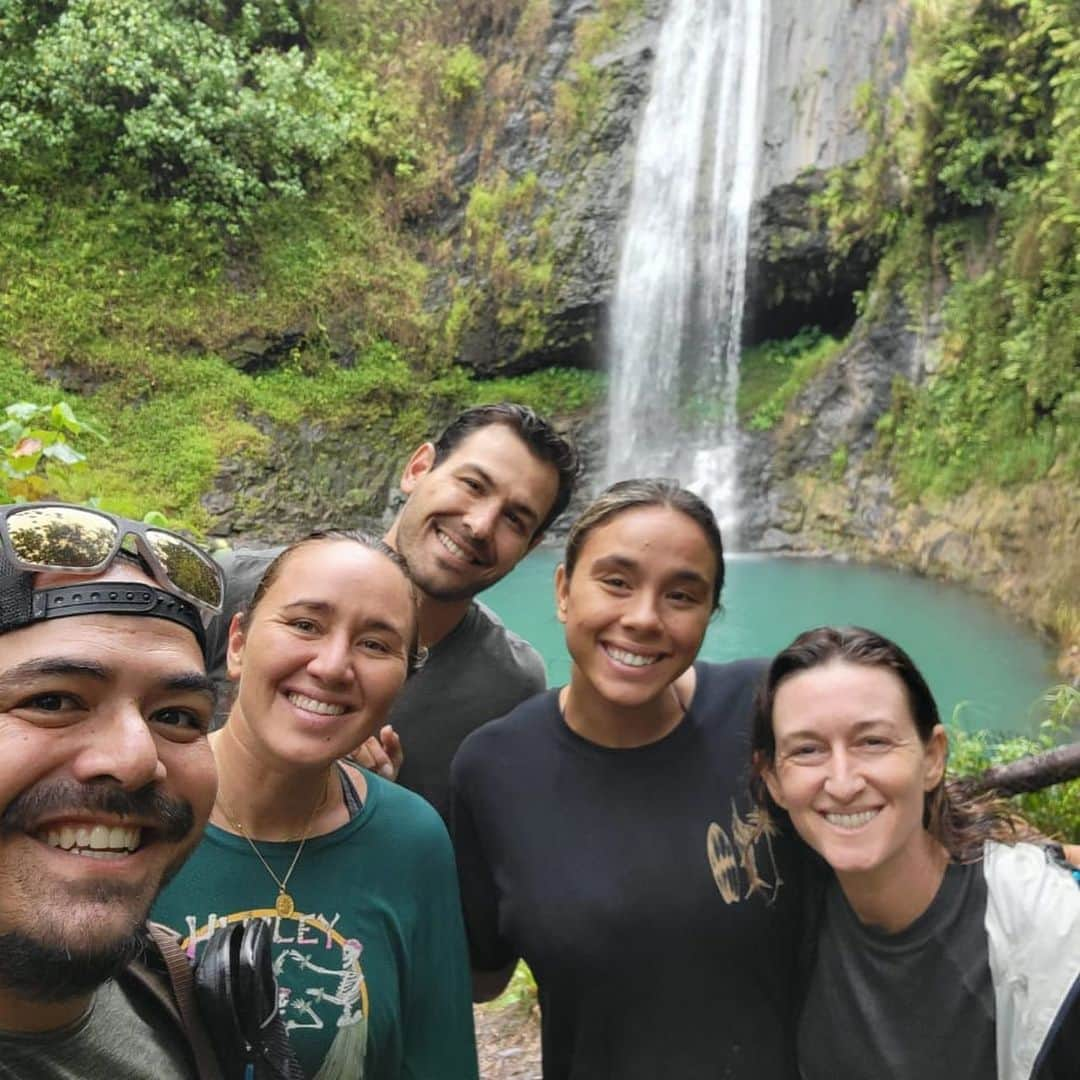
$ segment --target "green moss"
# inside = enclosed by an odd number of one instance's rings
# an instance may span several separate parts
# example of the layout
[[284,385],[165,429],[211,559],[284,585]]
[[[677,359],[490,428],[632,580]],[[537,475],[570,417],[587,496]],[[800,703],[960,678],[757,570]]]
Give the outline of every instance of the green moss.
[[595,11],[581,17],[575,27],[573,56],[569,65],[570,77],[557,83],[554,89],[554,112],[556,127],[565,138],[590,130],[609,94],[609,79],[594,66],[593,61],[606,49],[613,45],[629,23],[644,11],[643,0],[600,0]]
[[[533,218],[526,232],[525,228],[541,195],[538,177],[531,171],[514,181],[499,171],[488,184],[477,183],[472,187],[465,215],[465,237],[468,254],[489,284],[494,301],[496,322],[502,329],[515,330],[519,336],[518,355],[541,348],[544,342],[555,271],[551,230],[554,212],[550,208]],[[462,336],[485,300],[476,285],[471,281],[456,286],[442,331],[451,351],[456,351]],[[515,225],[520,238],[510,236]]]
[[602,372],[553,368],[526,375],[472,383],[468,397],[472,404],[489,404],[504,401],[515,401],[529,406],[545,416],[565,416],[600,404],[606,393],[607,378]]
[[783,417],[790,403],[815,375],[824,369],[836,355],[842,343],[826,334],[816,327],[806,327],[789,339],[764,342],[744,353],[740,367],[740,381],[737,402],[737,413],[740,424],[753,430],[767,430],[775,426]]

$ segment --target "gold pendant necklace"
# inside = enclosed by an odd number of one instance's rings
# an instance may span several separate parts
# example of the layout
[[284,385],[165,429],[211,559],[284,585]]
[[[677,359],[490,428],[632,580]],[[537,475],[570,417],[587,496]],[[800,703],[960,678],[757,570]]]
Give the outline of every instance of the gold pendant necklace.
[[292,916],[296,910],[294,899],[287,890],[287,885],[303,851],[311,826],[318,811],[327,802],[332,774],[328,772],[322,797],[315,805],[309,817],[292,860],[284,876],[279,878],[252,839],[219,797],[217,801],[226,819],[241,836],[245,839],[260,862],[277,886],[279,891],[274,905],[276,914],[280,917],[285,918]]

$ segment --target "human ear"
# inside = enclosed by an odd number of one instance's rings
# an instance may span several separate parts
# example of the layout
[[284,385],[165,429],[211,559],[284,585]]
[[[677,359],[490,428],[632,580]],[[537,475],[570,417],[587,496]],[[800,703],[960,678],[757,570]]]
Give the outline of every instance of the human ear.
[[[773,764],[769,763],[760,769],[760,775],[764,781],[773,800],[781,809],[787,809],[782,790],[782,786],[779,781]],[[755,755],[755,764],[762,762],[763,756],[759,750]]]
[[924,747],[926,766],[926,776],[924,782],[924,790],[931,791],[940,783],[945,773],[948,748],[948,737],[943,725],[937,723]]
[[434,445],[430,442],[426,442],[416,449],[409,459],[404,469],[400,483],[400,488],[406,495],[411,494],[419,480],[434,467],[436,453]]
[[246,636],[244,628],[244,613],[238,612],[233,615],[229,626],[226,658],[227,674],[232,681],[238,681],[242,670],[242,663]]
[[560,564],[555,571],[555,584],[556,614],[559,621],[565,624],[567,612],[567,601],[569,582],[564,563]]

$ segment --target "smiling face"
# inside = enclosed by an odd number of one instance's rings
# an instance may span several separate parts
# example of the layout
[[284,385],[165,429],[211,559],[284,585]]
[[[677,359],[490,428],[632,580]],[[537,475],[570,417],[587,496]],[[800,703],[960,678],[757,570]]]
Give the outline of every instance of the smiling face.
[[888,668],[834,660],[787,677],[776,689],[773,707],[773,728],[776,746],[774,764],[763,773],[771,796],[789,814],[801,837],[833,867],[842,883],[884,876],[897,881],[916,874],[936,849],[923,825],[925,795],[940,782],[945,768],[946,736],[939,724],[925,743],[919,737],[903,682]]
[[229,723],[234,732],[260,754],[298,766],[322,766],[350,752],[379,728],[406,676],[409,652],[417,632],[413,586],[387,556],[352,540],[321,540],[303,543],[286,555],[274,580],[249,616],[245,626],[237,615],[230,633],[229,672],[240,683]]
[[418,586],[431,598],[446,601],[465,600],[496,583],[520,561],[537,537],[537,530],[554,503],[559,486],[556,466],[537,457],[516,432],[504,424],[490,424],[470,434],[439,465],[434,465],[435,451],[431,443],[418,448],[406,467],[401,486],[409,498],[386,539],[406,558]]
[[561,565],[556,574],[557,617],[565,624],[567,646],[573,660],[572,691],[621,708],[652,704],[691,664],[702,643],[712,609],[718,561],[701,527],[683,512],[661,505],[624,510],[591,530],[585,539],[570,577]]
[[[197,841],[214,800],[217,778],[206,735],[214,701],[197,640],[187,629],[163,619],[97,613],[40,622],[0,637],[0,989],[30,1000],[55,1000],[83,993],[109,976],[144,919],[164,877],[177,868]],[[131,567],[123,564],[92,580],[147,580]],[[38,576],[38,589],[89,580],[50,573]]]

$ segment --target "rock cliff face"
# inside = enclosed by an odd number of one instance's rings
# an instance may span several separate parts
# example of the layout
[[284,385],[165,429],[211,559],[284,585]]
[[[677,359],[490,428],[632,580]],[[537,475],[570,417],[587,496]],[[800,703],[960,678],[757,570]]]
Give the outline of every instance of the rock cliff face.
[[[458,238],[458,257],[448,271],[434,275],[432,296],[445,297],[450,290],[448,276],[476,287],[480,297],[460,344],[457,360],[481,376],[523,373],[550,366],[601,367],[606,308],[611,295],[620,226],[629,200],[633,151],[640,110],[648,93],[650,66],[666,0],[648,0],[624,29],[616,44],[591,60],[590,88],[575,66],[575,29],[584,18],[596,15],[597,5],[587,0],[553,0],[542,53],[526,67],[526,79],[497,133],[480,132],[459,160],[458,176],[476,180],[481,143],[493,141],[492,159],[481,177],[502,174],[508,184],[535,175],[540,194],[526,213],[513,215],[501,223],[511,258],[531,265],[549,259],[553,270],[550,286],[540,295],[526,298],[542,307],[539,339],[529,340],[522,326],[505,314],[521,298],[498,282],[489,268],[481,265],[468,245],[465,206],[469,198],[469,185],[461,187],[456,205],[436,228]],[[581,116],[566,116],[566,101],[587,93],[590,99]],[[537,222],[543,222],[544,242],[538,240]]]
[[758,198],[764,198],[772,191],[795,180],[806,168],[827,169],[861,156],[867,141],[859,123],[856,104],[861,89],[867,82],[885,89],[903,73],[907,36],[908,3],[853,0],[819,0],[811,5],[802,0],[771,0],[762,150],[758,178]]
[[[604,14],[603,0],[551,0],[549,16],[522,54],[512,30],[525,4],[499,33],[489,24],[479,27],[475,48],[488,58],[491,71],[516,70],[504,100],[489,103],[485,125],[461,132],[452,192],[416,231],[450,243],[456,256],[432,268],[429,303],[437,311],[448,311],[465,289],[471,311],[459,340],[457,360],[480,376],[520,373],[551,366],[603,367],[607,312],[614,284],[621,227],[630,198],[635,137],[648,91],[655,46],[669,0],[643,0],[584,69],[575,39],[584,21]],[[864,148],[851,103],[862,82],[895,79],[903,56],[903,6],[887,0],[772,0],[759,197],[753,221],[749,318],[752,337],[780,336],[805,324],[844,329],[852,322],[851,294],[866,283],[875,253],[856,250],[841,266],[833,264],[811,201],[822,185],[822,170],[855,156]],[[255,530],[285,535],[325,522],[377,514],[401,462],[380,460],[369,448],[393,440],[362,431],[311,424],[298,431],[266,431],[271,460],[224,462],[215,490],[204,500],[220,535],[243,537]],[[511,265],[496,265],[479,255],[468,218],[469,200],[478,188],[511,187],[531,177],[536,192],[524,207],[512,205],[493,224]],[[232,343],[233,362],[250,372],[270,365],[306,340],[308,328],[300,325],[281,335]],[[784,523],[769,517],[776,497],[755,489],[752,494],[755,539]],[[532,292],[519,281],[541,262],[550,266],[550,278]],[[595,445],[602,426],[596,415],[587,441],[599,466],[603,450]],[[331,350],[340,363],[350,363],[329,327]],[[780,470],[773,464],[765,472],[779,484]],[[532,321],[512,316],[529,307]]]
[[[1075,547],[1080,525],[1068,494],[1052,481],[1012,494],[975,492],[946,504],[897,506],[890,480],[874,456],[875,424],[889,406],[893,379],[900,374],[918,383],[933,358],[936,338],[933,319],[918,328],[898,299],[880,305],[873,323],[858,322],[852,296],[869,282],[878,252],[857,248],[837,262],[814,207],[826,170],[858,157],[866,149],[856,107],[867,86],[883,91],[902,76],[907,42],[908,3],[887,0],[771,0],[761,164],[752,223],[746,330],[749,341],[785,337],[807,324],[850,335],[845,349],[792,403],[786,419],[773,432],[743,433],[740,451],[741,545],[764,550],[801,553],[847,552],[966,582],[994,595],[1039,624],[1049,625],[1056,605],[1080,593]],[[455,254],[432,271],[429,303],[445,311],[459,301],[469,310],[457,346],[457,360],[482,377],[554,366],[601,367],[622,224],[631,193],[634,142],[648,90],[652,60],[667,0],[644,0],[604,49],[583,68],[575,36],[582,22],[607,10],[602,0],[550,0],[550,17],[538,29],[527,56],[511,56],[512,40],[482,29],[475,48],[519,75],[488,115],[489,126],[462,134],[451,196],[416,229],[447,242]],[[255,471],[243,462],[228,463],[207,503],[224,534],[260,534],[286,536],[321,523],[379,515],[394,489],[400,461],[375,461],[363,453],[365,431],[330,431],[313,426],[298,433],[266,432],[273,445],[271,466]],[[470,195],[478,189],[509,191],[529,181],[529,199],[510,202],[493,226],[506,248],[498,264],[480,251],[469,220]],[[237,364],[256,366],[283,342],[239,342]],[[600,413],[576,425],[594,463],[600,465]],[[1064,661],[1080,671],[1080,656]]]
[[[495,167],[513,181],[534,172],[543,195],[526,214],[509,220],[505,235],[512,252],[526,260],[538,258],[535,222],[549,216],[552,285],[542,299],[543,333],[532,338],[504,317],[508,299],[462,243],[450,274],[477,286],[483,298],[460,344],[459,360],[481,375],[522,372],[553,365],[602,367],[606,316],[613,289],[621,228],[631,192],[634,141],[649,88],[650,69],[667,0],[647,0],[623,28],[618,42],[591,60],[601,98],[585,121],[568,133],[555,120],[560,85],[573,88],[583,80],[575,70],[574,29],[599,6],[589,0],[553,0],[542,54],[530,65],[527,81],[495,138]],[[765,76],[763,132],[751,246],[751,292],[746,314],[751,337],[780,336],[810,322],[830,328],[852,322],[851,294],[866,283],[873,254],[857,249],[841,266],[831,266],[809,200],[822,186],[821,172],[858,156],[866,147],[855,104],[863,84],[885,89],[902,74],[908,4],[876,0],[772,0]],[[452,235],[465,233],[464,207],[480,154],[475,145],[463,149],[457,176],[466,181],[457,203],[437,226]],[[434,278],[433,295],[444,299],[449,289],[446,273]]]

